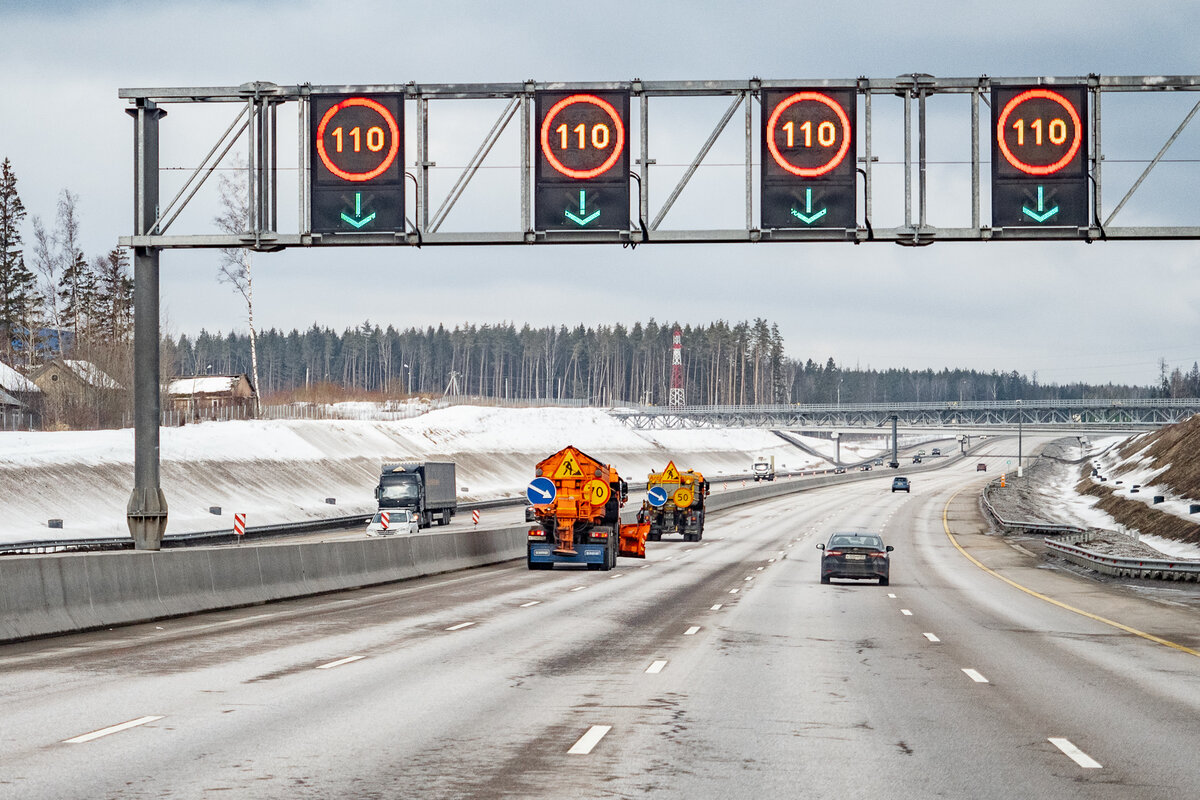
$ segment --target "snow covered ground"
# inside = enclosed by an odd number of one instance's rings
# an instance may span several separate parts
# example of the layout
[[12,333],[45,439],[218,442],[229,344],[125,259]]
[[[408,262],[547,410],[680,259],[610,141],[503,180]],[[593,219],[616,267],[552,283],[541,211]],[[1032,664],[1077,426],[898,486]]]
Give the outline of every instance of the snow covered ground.
[[[569,444],[615,466],[628,481],[638,482],[673,458],[681,469],[697,468],[711,478],[748,472],[755,456],[774,456],[779,471],[829,466],[767,431],[738,429],[633,430],[601,410],[552,408],[521,409],[456,406],[397,421],[360,420],[210,422],[161,430],[161,483],[169,505],[169,533],[230,528],[233,512],[246,512],[249,526],[370,512],[381,461],[453,460],[457,463],[460,500],[478,500],[519,495],[532,476],[534,463]],[[4,497],[0,542],[128,535],[124,516],[133,478],[133,433],[129,429],[116,431],[0,433],[0,497]],[[869,445],[842,446],[842,459],[876,455]],[[833,452],[828,439],[805,439],[811,446]],[[63,519],[62,530],[48,528],[48,519]],[[222,516],[209,514],[210,505],[222,507]]]
[[[1078,494],[1075,489],[1078,479],[1078,466],[1061,465],[1045,480],[1046,491],[1042,493],[1043,512],[1056,520],[1082,527],[1112,530],[1131,536],[1168,556],[1200,560],[1200,546],[1130,530],[1102,509],[1096,507],[1099,497]],[[1167,495],[1164,503],[1154,505],[1155,509],[1193,520],[1196,516],[1187,513],[1189,503],[1195,501],[1174,496],[1164,487],[1154,487],[1152,479],[1166,469],[1166,465],[1156,467],[1142,459],[1133,471],[1122,476],[1122,484],[1112,486],[1124,498],[1152,504],[1154,494]],[[1093,451],[1098,454],[1091,462],[1101,464],[1101,474],[1105,474],[1119,463],[1125,463],[1117,455],[1115,445],[1125,440],[1123,436],[1093,441]],[[1130,494],[1128,490],[1137,484],[1141,484],[1138,493]]]

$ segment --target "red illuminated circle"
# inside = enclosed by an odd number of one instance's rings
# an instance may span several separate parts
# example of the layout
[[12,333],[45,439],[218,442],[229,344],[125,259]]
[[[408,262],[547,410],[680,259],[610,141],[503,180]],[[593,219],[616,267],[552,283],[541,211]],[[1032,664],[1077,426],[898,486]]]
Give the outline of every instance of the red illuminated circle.
[[[552,106],[543,119],[540,135],[541,149],[551,166],[557,171],[572,178],[581,179],[590,179],[605,173],[615,165],[623,152],[625,141],[625,129],[619,113],[610,103],[594,95],[584,94],[576,94],[564,98]],[[559,160],[552,151],[549,140],[551,129],[551,124],[558,114],[568,107],[579,103],[591,104],[599,108],[611,119],[616,132],[615,143],[611,153],[603,163],[593,169],[575,169],[568,167]],[[592,145],[597,149],[602,149],[593,138]]]
[[[393,163],[399,151],[400,141],[399,127],[393,114],[383,105],[372,99],[360,97],[346,98],[334,105],[325,113],[320,122],[316,134],[316,145],[318,154],[322,162],[332,174],[347,181],[360,182],[372,180],[385,172]],[[349,172],[337,166],[327,151],[324,140],[326,129],[331,120],[342,110],[354,106],[366,107],[378,113],[387,125],[391,136],[391,145],[381,163],[372,170],[365,172]]]
[[[776,106],[768,120],[766,137],[769,150],[775,162],[789,173],[802,177],[818,177],[826,174],[842,163],[850,147],[850,121],[842,105],[821,92],[804,91],[793,94],[785,99]],[[780,151],[775,141],[776,126],[783,113],[794,104],[808,101],[821,103],[833,111],[839,120],[841,127],[841,146],[825,164],[814,167],[799,167],[789,161]]]
[[[1006,104],[997,122],[996,134],[998,147],[1006,160],[1015,168],[1030,175],[1050,175],[1059,171],[1069,164],[1078,152],[1082,144],[1083,130],[1079,115],[1073,105],[1059,93],[1044,89],[1030,89],[1016,96]],[[1071,142],[1064,155],[1053,163],[1040,166],[1027,163],[1016,156],[1011,150],[1006,139],[1006,127],[1009,119],[1013,112],[1026,102],[1037,99],[1048,100],[1062,107],[1069,116],[1072,124]],[[1054,137],[1047,131],[1047,136],[1053,147],[1062,143],[1052,141]],[[1061,120],[1054,120],[1047,127],[1051,126]],[[1038,136],[1042,135],[1039,127]],[[1065,135],[1062,144],[1066,141]]]

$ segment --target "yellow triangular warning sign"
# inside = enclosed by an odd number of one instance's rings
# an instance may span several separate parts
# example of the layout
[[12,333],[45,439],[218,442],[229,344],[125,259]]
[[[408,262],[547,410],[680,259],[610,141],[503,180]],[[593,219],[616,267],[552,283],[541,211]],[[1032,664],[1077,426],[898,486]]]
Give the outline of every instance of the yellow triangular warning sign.
[[680,479],[680,474],[672,461],[670,461],[662,474],[662,478],[663,482],[678,482]]
[[560,464],[553,477],[558,479],[569,478],[579,478],[583,477],[583,473],[578,463],[572,454],[568,453]]

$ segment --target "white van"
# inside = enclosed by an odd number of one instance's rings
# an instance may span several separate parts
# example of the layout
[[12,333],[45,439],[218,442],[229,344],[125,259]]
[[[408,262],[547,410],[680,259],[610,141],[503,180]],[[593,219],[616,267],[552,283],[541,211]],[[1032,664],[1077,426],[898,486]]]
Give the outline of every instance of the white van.
[[[416,534],[418,530],[418,521],[412,509],[389,509],[385,511],[377,511],[372,518],[367,527],[366,533],[370,536],[400,534]],[[388,516],[385,524],[384,520],[384,514]]]

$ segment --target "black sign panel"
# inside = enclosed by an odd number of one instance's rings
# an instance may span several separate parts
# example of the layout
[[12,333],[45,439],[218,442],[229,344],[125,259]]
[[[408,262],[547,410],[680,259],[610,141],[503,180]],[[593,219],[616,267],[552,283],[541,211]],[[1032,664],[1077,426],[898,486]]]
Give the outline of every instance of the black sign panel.
[[608,91],[587,93],[537,92],[535,100],[538,139],[535,166],[535,227],[539,230],[627,230],[629,226],[629,148],[628,137],[629,93]]
[[1085,87],[1031,86],[1027,87],[995,87],[992,91],[992,214],[994,227],[1083,227],[1089,224],[1087,99]]
[[404,232],[404,157],[403,94],[365,96],[313,95],[311,99],[311,155],[312,173],[310,207],[313,233]]
[[763,228],[856,228],[856,92],[852,89],[764,89],[761,159],[761,224]]

